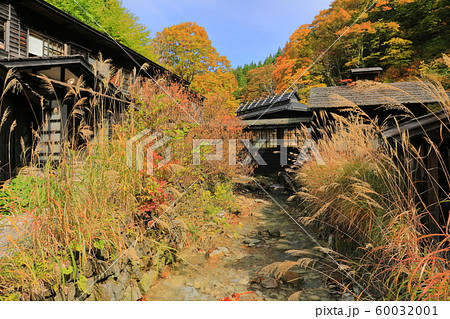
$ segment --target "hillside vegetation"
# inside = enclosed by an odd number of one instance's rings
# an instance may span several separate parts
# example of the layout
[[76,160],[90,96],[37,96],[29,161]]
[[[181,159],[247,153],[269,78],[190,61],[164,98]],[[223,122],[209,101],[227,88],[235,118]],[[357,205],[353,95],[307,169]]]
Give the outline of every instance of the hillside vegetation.
[[[248,96],[243,95],[244,99],[253,99],[256,95],[263,96],[291,88],[297,89],[306,102],[310,88],[316,86],[339,85],[341,81],[348,78],[350,68],[380,66],[384,69],[381,80],[389,82],[430,75],[441,82],[445,88],[449,88],[448,70],[443,62],[442,53],[449,54],[448,42],[449,34],[447,14],[450,8],[448,1],[442,0],[382,0],[378,1],[334,0],[328,9],[321,11],[310,24],[301,25],[290,37],[281,54],[270,68],[264,65],[252,70],[247,76],[247,86],[242,91],[253,91],[256,85],[260,91]],[[251,74],[265,73],[258,85]],[[273,82],[274,89],[265,85],[269,80]],[[238,82],[242,76],[237,73]]]

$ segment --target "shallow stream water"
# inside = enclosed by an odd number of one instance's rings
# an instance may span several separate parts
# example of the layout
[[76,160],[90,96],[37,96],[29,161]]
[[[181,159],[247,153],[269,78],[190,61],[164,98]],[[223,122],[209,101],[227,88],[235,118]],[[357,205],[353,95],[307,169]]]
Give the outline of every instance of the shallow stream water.
[[[307,254],[311,252],[308,257],[319,259],[324,258],[317,254],[314,249],[318,243],[310,239],[285,211],[296,211],[288,207],[286,194],[277,191],[270,194],[273,198],[259,194],[259,198],[255,198],[255,194],[248,194],[239,197],[250,209],[250,213],[237,218],[239,222],[233,229],[239,235],[221,234],[211,242],[210,254],[195,247],[186,248],[179,252],[179,261],[174,265],[167,277],[158,281],[145,296],[146,300],[219,300],[223,299],[242,300],[288,300],[294,293],[302,291],[292,300],[339,300],[327,287],[325,277],[315,270],[298,268],[291,269],[291,281],[287,282],[286,278],[271,278],[260,273],[263,267],[273,263],[299,259],[285,252],[292,250],[301,250]],[[274,198],[283,208],[276,204]]]

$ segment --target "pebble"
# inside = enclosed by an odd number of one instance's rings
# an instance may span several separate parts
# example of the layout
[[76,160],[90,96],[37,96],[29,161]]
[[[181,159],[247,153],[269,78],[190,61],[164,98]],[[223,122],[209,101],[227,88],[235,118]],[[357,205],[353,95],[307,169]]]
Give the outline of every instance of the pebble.
[[272,278],[267,278],[261,282],[261,285],[265,288],[270,289],[279,287],[278,286],[278,284],[276,280]]
[[306,298],[310,301],[319,301],[321,300],[320,296],[316,295],[311,295]]
[[280,237],[281,235],[280,231],[276,229],[269,229],[268,232],[272,237]]
[[277,244],[275,247],[275,249],[282,250],[287,250],[291,249],[291,246],[284,244]]
[[278,242],[284,244],[292,245],[292,242],[288,240],[284,239],[279,239]]
[[245,238],[243,242],[245,243],[243,244],[252,244],[254,245],[260,243],[260,240],[258,239],[249,238]]
[[259,284],[261,282],[261,278],[260,277],[256,277],[250,280],[251,285],[253,283]]
[[246,257],[246,255],[242,253],[238,253],[237,255],[236,253],[235,259],[238,260],[242,259]]
[[288,270],[281,276],[281,280],[286,283],[294,286],[299,284],[303,279],[300,275],[299,273],[292,271]]
[[208,255],[209,258],[212,259],[218,259],[224,257],[224,255],[223,251],[219,250],[215,250],[211,252]]

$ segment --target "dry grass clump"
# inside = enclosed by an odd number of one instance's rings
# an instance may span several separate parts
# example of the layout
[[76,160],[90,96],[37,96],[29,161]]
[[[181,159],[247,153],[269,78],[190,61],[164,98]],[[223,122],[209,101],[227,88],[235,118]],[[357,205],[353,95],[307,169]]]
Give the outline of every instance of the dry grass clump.
[[[423,199],[426,192],[423,188],[424,182],[432,176],[426,169],[426,153],[423,148],[413,146],[405,133],[399,141],[389,141],[382,135],[383,129],[376,122],[365,117],[360,110],[357,115],[346,118],[335,116],[332,126],[323,129],[321,138],[318,142],[318,148],[326,165],[321,165],[314,161],[304,164],[297,174],[297,182],[302,186],[302,190],[298,195],[306,201],[308,214],[300,219],[305,223],[318,223],[324,232],[331,235],[332,248],[342,253],[349,260],[353,270],[357,270],[354,278],[368,294],[360,294],[361,298],[374,297],[389,300],[447,300],[450,292],[450,276],[448,256],[450,252],[449,224],[441,225],[432,233],[429,225],[435,222],[434,207],[427,206]],[[425,132],[426,149],[438,150],[438,146],[434,144]],[[448,111],[448,98],[446,93],[440,107]],[[439,155],[439,161],[444,167],[445,180],[450,181],[443,159]],[[444,124],[442,128],[448,132],[449,128]],[[436,90],[443,96],[438,86]]]
[[[99,258],[102,270],[118,261],[123,253],[138,242],[147,241],[149,267],[175,260],[175,251],[187,241],[198,239],[197,223],[207,220],[209,228],[226,227],[226,219],[216,215],[233,207],[234,201],[231,195],[231,188],[226,186],[231,168],[204,164],[200,167],[192,165],[192,138],[205,134],[197,128],[201,111],[197,100],[184,87],[161,80],[156,84],[135,75],[127,85],[131,96],[122,95],[123,75],[120,70],[101,76],[98,71],[109,61],[99,61],[95,66],[96,78],[89,88],[81,77],[74,85],[67,85],[63,101],[73,105],[64,134],[67,138],[60,155],[43,165],[33,147],[31,167],[17,178],[7,182],[0,192],[0,213],[11,215],[12,226],[17,217],[30,215],[28,227],[21,229],[17,228],[21,238],[8,238],[9,248],[0,255],[0,300],[41,300],[65,289],[68,279],[77,286],[77,296],[83,299],[90,294],[84,266]],[[127,164],[127,141],[144,129],[172,137],[171,142],[154,153],[154,176],[146,173],[147,165],[141,172]],[[41,76],[49,95],[53,97],[61,93],[54,80]],[[172,147],[172,160],[160,169],[158,165],[168,147]],[[222,137],[226,132],[222,129],[209,137]],[[42,133],[35,131],[35,144],[39,144]],[[234,125],[236,134],[241,130],[240,126]]]

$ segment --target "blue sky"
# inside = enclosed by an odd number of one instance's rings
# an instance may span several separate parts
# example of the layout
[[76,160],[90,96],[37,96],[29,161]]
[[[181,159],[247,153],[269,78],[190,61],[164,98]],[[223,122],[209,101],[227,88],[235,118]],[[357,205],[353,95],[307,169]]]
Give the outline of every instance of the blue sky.
[[153,36],[164,28],[184,22],[195,22],[206,29],[213,45],[221,55],[225,55],[231,61],[233,68],[252,61],[257,62],[276,52],[279,47],[283,48],[289,37],[300,25],[311,22],[320,11],[329,7],[331,0],[122,0],[124,6],[137,16],[142,24],[146,25],[151,31]]

